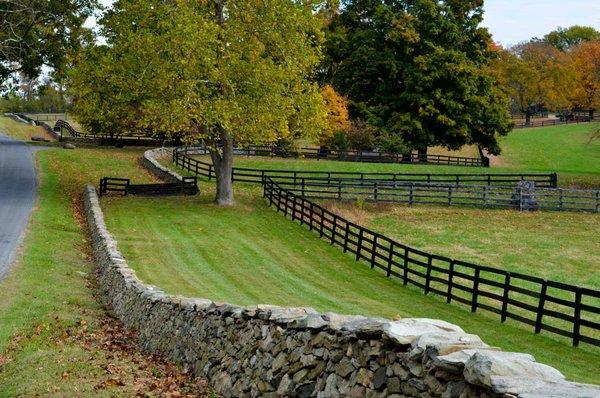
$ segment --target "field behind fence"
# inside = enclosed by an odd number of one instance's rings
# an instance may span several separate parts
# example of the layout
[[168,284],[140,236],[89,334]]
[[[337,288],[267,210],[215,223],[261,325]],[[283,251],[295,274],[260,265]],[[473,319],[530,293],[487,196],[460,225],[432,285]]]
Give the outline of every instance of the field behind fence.
[[362,179],[332,179],[320,181],[312,179],[299,178],[291,181],[278,181],[281,187],[296,194],[307,198],[329,200],[359,200],[377,202],[388,202],[410,204],[448,205],[469,206],[488,208],[513,208],[521,210],[540,210],[600,212],[600,190],[585,190],[554,188],[536,188],[532,190],[525,189],[520,186],[509,187],[488,185],[462,185],[433,183],[374,181]]
[[423,290],[425,294],[436,294],[445,298],[448,303],[456,302],[469,306],[472,312],[482,309],[497,314],[502,322],[510,319],[532,326],[535,333],[545,331],[569,338],[576,347],[582,342],[600,347],[600,291],[548,280],[532,276],[448,258],[409,247],[345,219],[315,203],[283,188],[271,178],[266,177],[263,186],[265,197],[276,210],[318,232],[320,237],[340,247],[346,252],[354,254],[357,260],[366,260],[372,269],[379,268],[389,277],[399,278],[404,285],[411,284]]
[[[233,181],[261,184],[265,177],[269,177],[278,181],[292,181],[297,184],[302,178],[306,180],[311,179],[315,181],[336,181],[341,179],[401,182],[413,182],[451,184],[461,185],[465,184],[514,186],[518,181],[535,181],[537,187],[557,187],[557,173],[512,173],[508,174],[482,173],[374,173],[348,172],[304,171],[276,170],[271,170],[251,168],[233,167]],[[214,166],[210,163],[193,158],[192,155],[205,154],[206,150],[202,148],[192,148],[183,147],[174,149],[172,161],[178,166],[196,175],[212,179],[216,177]]]

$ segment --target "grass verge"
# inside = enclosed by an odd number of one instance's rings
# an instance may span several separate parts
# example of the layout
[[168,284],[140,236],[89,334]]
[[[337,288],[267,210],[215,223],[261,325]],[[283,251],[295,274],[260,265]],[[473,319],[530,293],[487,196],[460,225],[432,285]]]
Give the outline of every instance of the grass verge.
[[0,285],[0,396],[94,396],[103,397],[126,396],[160,396],[174,391],[205,396],[207,386],[198,383],[180,369],[158,359],[145,357],[135,350],[134,336],[122,330],[119,323],[109,318],[96,297],[87,237],[80,214],[80,196],[85,182],[94,182],[104,175],[136,176],[140,180],[153,180],[150,176],[135,166],[141,150],[118,150],[112,149],[49,150],[38,153],[40,176],[39,200],[17,263],[12,271]]

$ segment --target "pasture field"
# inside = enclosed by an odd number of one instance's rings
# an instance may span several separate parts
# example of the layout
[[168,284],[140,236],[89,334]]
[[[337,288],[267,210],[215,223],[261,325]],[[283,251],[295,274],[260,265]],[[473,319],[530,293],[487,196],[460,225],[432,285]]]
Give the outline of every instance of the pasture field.
[[594,272],[600,263],[600,214],[543,211],[539,212],[521,212],[510,210],[423,206],[410,206],[397,204],[341,203],[329,202],[326,207],[350,220],[410,246],[429,252],[474,263],[537,276],[547,279],[596,289],[600,289],[600,272]]
[[[103,203],[108,228],[119,242],[119,246],[130,266],[136,270],[141,279],[165,289],[169,293],[203,297],[239,304],[269,303],[285,306],[310,306],[318,310],[396,318],[401,317],[433,317],[456,323],[469,332],[478,334],[488,343],[509,350],[530,352],[539,360],[560,369],[573,380],[596,382],[595,365],[600,349],[586,345],[574,349],[568,340],[548,334],[535,335],[531,329],[510,321],[501,325],[497,316],[481,312],[474,314],[464,307],[445,303],[435,296],[425,296],[417,289],[402,286],[399,281],[385,278],[383,273],[371,270],[365,263],[356,263],[353,257],[319,239],[317,235],[275,213],[261,197],[260,187],[240,184],[236,186],[237,204],[232,207],[222,208],[212,204],[212,184],[202,183],[200,197],[158,198],[104,198]],[[551,235],[554,230],[543,232]]]
[[[593,124],[579,124],[550,127],[515,130],[501,139],[502,155],[495,160],[496,165],[490,168],[455,166],[448,166],[377,163],[343,162],[328,160],[271,158],[237,156],[234,163],[236,167],[267,169],[323,171],[435,173],[547,173],[558,172],[558,182],[560,187],[574,187],[591,188],[600,187],[600,139],[590,141],[591,133],[600,126],[597,122]],[[200,160],[211,162],[209,156],[198,156]]]

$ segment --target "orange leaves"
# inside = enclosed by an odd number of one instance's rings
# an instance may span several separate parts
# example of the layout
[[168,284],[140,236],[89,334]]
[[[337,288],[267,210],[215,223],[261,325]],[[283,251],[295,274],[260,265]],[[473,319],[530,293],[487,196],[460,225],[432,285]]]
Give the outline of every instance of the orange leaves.
[[325,129],[319,137],[319,143],[325,146],[330,145],[337,133],[342,132],[347,132],[350,128],[350,121],[348,113],[348,104],[346,98],[336,92],[332,85],[326,84],[320,90],[321,95],[323,98],[327,114],[327,124]]

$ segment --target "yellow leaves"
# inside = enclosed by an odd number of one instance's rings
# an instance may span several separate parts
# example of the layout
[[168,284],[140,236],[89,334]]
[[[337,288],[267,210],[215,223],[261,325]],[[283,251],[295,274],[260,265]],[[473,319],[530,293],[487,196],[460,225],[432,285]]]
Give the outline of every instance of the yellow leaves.
[[346,132],[350,129],[350,121],[347,108],[348,104],[346,99],[338,93],[335,90],[331,85],[327,84],[320,89],[320,93],[323,98],[325,109],[327,113],[326,122],[326,126],[322,133],[320,134],[319,139],[320,144],[326,146],[331,145],[333,140],[337,133]]

